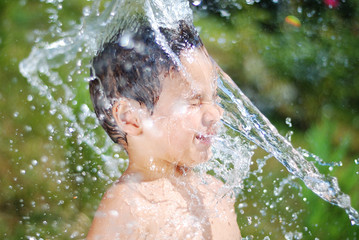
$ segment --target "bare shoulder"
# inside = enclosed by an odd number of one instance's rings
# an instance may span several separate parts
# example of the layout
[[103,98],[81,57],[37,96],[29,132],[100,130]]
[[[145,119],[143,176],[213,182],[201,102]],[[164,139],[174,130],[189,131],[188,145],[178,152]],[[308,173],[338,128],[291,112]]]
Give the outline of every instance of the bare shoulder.
[[130,204],[133,199],[140,198],[136,191],[131,185],[130,183],[122,182],[117,182],[107,190],[103,197],[96,213],[87,237],[88,240],[97,239],[136,239],[136,235],[138,231],[137,226],[138,216],[132,212]]
[[130,198],[135,197],[137,191],[133,188],[131,183],[117,181],[119,182],[114,183],[106,192],[103,197],[100,205],[99,208],[105,208],[110,207],[121,206]]
[[211,175],[207,174],[203,175],[205,176],[201,176],[202,182],[204,186],[210,190],[219,194],[223,193],[224,194],[225,194],[231,191],[228,187],[226,187],[224,183],[218,179]]

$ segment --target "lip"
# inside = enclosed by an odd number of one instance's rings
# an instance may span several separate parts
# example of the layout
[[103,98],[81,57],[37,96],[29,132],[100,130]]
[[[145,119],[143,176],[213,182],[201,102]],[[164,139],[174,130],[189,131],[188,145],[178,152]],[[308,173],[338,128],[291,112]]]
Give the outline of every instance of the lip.
[[194,140],[195,145],[201,149],[204,150],[208,150],[209,147],[211,147],[213,140],[217,133],[217,126],[212,126],[212,127],[205,129],[201,130],[203,131],[198,131],[195,133]]
[[206,146],[207,147],[211,145],[212,143],[212,139],[214,135],[212,134],[205,134],[199,133],[195,135],[195,143]]

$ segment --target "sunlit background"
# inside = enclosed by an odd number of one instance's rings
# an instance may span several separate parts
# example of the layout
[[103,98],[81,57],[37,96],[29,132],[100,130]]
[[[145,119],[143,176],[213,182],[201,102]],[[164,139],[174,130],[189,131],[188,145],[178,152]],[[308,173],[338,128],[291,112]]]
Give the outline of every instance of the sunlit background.
[[[270,0],[191,1],[195,15],[195,23],[210,54],[235,81],[242,90],[279,130],[282,135],[291,135],[292,145],[305,149],[321,158],[323,162],[313,160],[321,172],[337,177],[342,190],[350,196],[354,208],[359,209],[359,72],[359,0],[288,0],[284,1]],[[19,62],[28,56],[35,43],[39,46],[56,41],[62,33],[70,30],[80,23],[82,17],[92,4],[93,0],[0,0],[0,164],[0,239],[80,239],[85,237],[96,209],[104,191],[118,175],[117,169],[123,169],[126,160],[118,161],[117,165],[109,165],[93,149],[78,140],[79,133],[72,128],[73,123],[64,118],[51,104],[47,96],[43,96],[19,72]],[[242,194],[238,197],[236,208],[242,235],[256,239],[359,239],[359,226],[352,226],[344,210],[325,202],[311,192],[299,181],[293,181],[283,166],[274,159],[269,159],[261,175],[252,176],[247,180]],[[90,59],[84,59],[80,71],[69,74],[73,61],[60,67],[59,73],[69,86],[77,91],[70,104],[81,122],[81,115],[92,111],[86,79],[89,75],[88,64]],[[105,142],[106,136],[103,130],[90,120],[84,120],[96,137],[95,141]],[[126,158],[115,145],[107,154],[114,159]],[[65,93],[57,90],[56,82],[48,85],[58,97]],[[289,179],[290,184],[283,185],[283,179]],[[259,151],[258,156],[264,155]]]

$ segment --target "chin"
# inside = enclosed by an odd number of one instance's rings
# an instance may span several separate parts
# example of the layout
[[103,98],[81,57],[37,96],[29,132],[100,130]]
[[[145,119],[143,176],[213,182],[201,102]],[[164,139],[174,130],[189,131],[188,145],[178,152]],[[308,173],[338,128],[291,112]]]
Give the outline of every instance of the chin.
[[210,159],[213,155],[211,148],[207,148],[206,150],[198,151],[198,149],[197,149],[189,154],[187,156],[183,155],[177,159],[181,159],[181,161],[178,161],[177,166],[182,167],[192,168],[197,166],[210,160]]
[[194,167],[198,165],[206,162],[210,160],[213,154],[212,153],[211,149],[207,149],[209,150],[198,153],[198,155],[193,161],[192,167]]
[[207,150],[208,151],[204,151],[199,154],[203,157],[203,161],[201,163],[209,161],[212,157],[213,156],[212,149],[210,146]]

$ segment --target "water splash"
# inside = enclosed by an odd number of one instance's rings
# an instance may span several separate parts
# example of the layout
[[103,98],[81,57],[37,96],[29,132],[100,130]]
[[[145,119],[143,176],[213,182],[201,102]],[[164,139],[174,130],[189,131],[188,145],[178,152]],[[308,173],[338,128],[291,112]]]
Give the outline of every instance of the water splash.
[[349,196],[343,193],[340,189],[336,178],[329,176],[325,176],[319,172],[312,162],[307,161],[301,153],[291,145],[289,141],[279,134],[277,130],[269,121],[250,101],[234,83],[224,72],[218,82],[219,90],[219,95],[221,98],[221,105],[226,111],[223,120],[225,124],[245,137],[272,155],[287,168],[289,172],[303,181],[307,187],[320,197],[325,200],[344,209],[348,215],[352,225],[359,225],[359,214],[351,205]]
[[[60,114],[63,120],[72,123],[66,128],[65,136],[76,132],[78,144],[84,143],[100,156],[113,172],[107,173],[114,177],[122,173],[114,171],[113,160],[108,154],[112,149],[113,143],[107,138],[100,144],[95,141],[93,131],[98,125],[97,123],[87,124],[95,121],[95,115],[91,112],[86,104],[81,105],[81,114],[76,114],[72,106],[77,91],[68,83],[73,81],[71,76],[80,75],[88,69],[88,64],[82,64],[92,57],[101,46],[105,42],[115,34],[119,24],[135,30],[137,17],[135,12],[147,16],[151,22],[158,36],[158,40],[169,53],[168,46],[164,45],[158,30],[161,26],[172,27],[178,19],[192,19],[192,14],[187,1],[179,1],[179,8],[172,12],[173,1],[127,1],[115,0],[110,2],[101,13],[100,9],[101,1],[94,1],[92,7],[84,7],[82,22],[67,33],[57,30],[58,40],[52,43],[41,43],[33,48],[29,57],[21,62],[20,71],[28,80],[32,87],[38,91],[40,96],[46,97],[50,104],[51,112]],[[341,192],[336,178],[322,175],[312,163],[307,161],[301,152],[294,148],[286,138],[282,137],[274,127],[260,112],[231,80],[228,76],[222,74],[218,80],[219,92],[221,99],[221,104],[225,111],[221,133],[215,144],[214,160],[204,167],[204,171],[214,169],[216,175],[232,187],[241,189],[243,179],[248,177],[252,157],[255,146],[248,143],[247,139],[271,154],[266,157],[273,156],[288,169],[290,173],[303,181],[308,188],[325,200],[344,209],[348,214],[352,224],[359,225],[359,216],[357,211],[351,207],[349,197]],[[63,79],[56,70],[69,63],[74,66],[68,79]],[[259,162],[260,170],[265,164],[266,158]],[[64,94],[60,96],[56,93],[61,89]],[[233,132],[241,134],[231,138]],[[105,179],[107,174],[99,174]],[[90,79],[84,77],[85,83]],[[278,187],[277,191],[278,195],[281,191]],[[201,1],[195,1],[198,5]],[[52,86],[56,86],[55,91]]]

